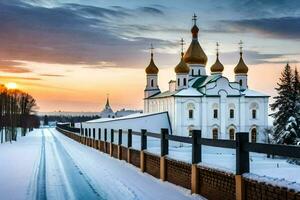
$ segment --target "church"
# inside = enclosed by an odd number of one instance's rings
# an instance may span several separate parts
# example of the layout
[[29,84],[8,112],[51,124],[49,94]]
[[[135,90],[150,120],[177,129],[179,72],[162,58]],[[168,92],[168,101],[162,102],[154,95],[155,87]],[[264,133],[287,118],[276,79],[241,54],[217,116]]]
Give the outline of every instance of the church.
[[172,133],[176,135],[186,136],[190,135],[192,129],[197,129],[202,131],[202,137],[217,139],[226,139],[235,140],[235,132],[249,132],[249,141],[254,142],[261,142],[265,140],[265,135],[264,131],[268,126],[268,104],[269,96],[260,92],[252,90],[248,87],[248,67],[244,61],[242,47],[240,47],[239,60],[234,70],[235,80],[231,81],[222,74],[224,67],[219,58],[218,48],[217,50],[215,63],[210,67],[206,66],[208,59],[198,40],[198,35],[199,29],[196,23],[196,18],[195,14],[193,18],[194,24],[191,30],[192,36],[192,40],[186,52],[182,50],[178,65],[173,68],[176,74],[176,80],[169,80],[169,90],[162,92],[159,90],[158,79],[159,70],[154,61],[152,49],[150,63],[146,69],[146,87],[144,91],[144,113],[168,112],[171,124]]

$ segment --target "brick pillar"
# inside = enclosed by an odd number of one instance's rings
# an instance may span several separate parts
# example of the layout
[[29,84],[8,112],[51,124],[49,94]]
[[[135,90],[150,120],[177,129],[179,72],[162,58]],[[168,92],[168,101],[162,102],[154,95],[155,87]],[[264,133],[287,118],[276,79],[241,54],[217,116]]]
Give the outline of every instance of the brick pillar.
[[140,168],[143,173],[145,170],[145,155],[143,150],[141,151],[140,152]]
[[192,164],[191,181],[191,192],[192,194],[196,193],[194,194],[199,194],[199,170],[197,166],[197,164]]
[[161,157],[160,158],[160,179],[163,181],[167,180],[166,179],[166,160],[165,156]]
[[236,200],[243,200],[245,199],[244,192],[244,182],[242,176],[243,175],[235,175],[235,180],[236,186],[235,191],[236,189]]

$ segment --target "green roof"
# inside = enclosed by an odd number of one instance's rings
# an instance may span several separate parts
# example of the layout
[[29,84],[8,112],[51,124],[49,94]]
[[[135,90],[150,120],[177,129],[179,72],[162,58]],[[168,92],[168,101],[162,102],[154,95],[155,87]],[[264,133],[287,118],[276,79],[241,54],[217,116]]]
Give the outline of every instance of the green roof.
[[198,78],[197,79],[193,84],[192,87],[197,89],[198,91],[202,92],[201,89],[203,87],[207,84],[210,83],[217,81],[221,76],[222,75],[213,75],[209,76],[201,76]]

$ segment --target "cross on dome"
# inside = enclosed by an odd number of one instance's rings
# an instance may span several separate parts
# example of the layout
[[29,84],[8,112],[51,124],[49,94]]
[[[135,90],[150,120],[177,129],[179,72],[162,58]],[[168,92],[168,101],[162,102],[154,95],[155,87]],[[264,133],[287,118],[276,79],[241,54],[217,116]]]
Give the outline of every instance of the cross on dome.
[[239,44],[238,42],[240,50],[240,54],[242,54],[243,47],[243,43],[244,44],[242,40],[240,40]]
[[219,46],[220,46],[219,42],[216,42],[216,51],[217,57],[219,54]]
[[182,57],[184,53],[183,50],[184,52],[183,47],[185,43],[182,37],[180,41],[181,49],[181,53]]
[[197,17],[195,13],[194,14],[192,18],[192,21],[194,21],[194,25],[196,25]]

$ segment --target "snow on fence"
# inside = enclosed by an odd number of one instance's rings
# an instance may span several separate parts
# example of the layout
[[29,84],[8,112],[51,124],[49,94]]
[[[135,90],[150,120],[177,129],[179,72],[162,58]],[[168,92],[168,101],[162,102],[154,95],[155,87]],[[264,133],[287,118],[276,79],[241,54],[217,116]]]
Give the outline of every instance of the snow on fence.
[[[236,141],[228,140],[201,138],[201,130],[192,130],[192,137],[188,137],[173,135],[169,135],[169,129],[161,129],[160,133],[154,133],[143,129],[139,132],[130,129],[126,130],[118,129],[115,136],[116,129],[98,128],[98,138],[95,137],[96,128],[73,128],[66,124],[57,124],[57,129],[69,137],[77,141],[111,155],[113,157],[124,160],[140,168],[142,172],[146,172],[165,181],[168,181],[191,190],[191,192],[199,194],[209,199],[262,199],[266,198],[279,199],[291,199],[300,200],[300,187],[290,187],[286,184],[282,188],[278,182],[272,184],[267,182],[261,182],[258,180],[252,180],[249,176],[249,152],[261,153],[296,158],[300,158],[300,148],[295,146],[254,143],[249,143],[249,133],[245,132],[236,133]],[[201,165],[202,158],[201,145],[226,148],[235,149],[236,153],[236,173],[227,172],[207,166]],[[167,156],[169,152],[169,141],[191,144],[192,148],[191,163],[187,163],[171,159]],[[160,139],[160,156],[147,152],[147,137]],[[140,137],[140,150],[132,149],[132,141],[134,135]],[[126,144],[122,140],[124,133],[127,135]],[[255,191],[255,197],[251,194]]]

